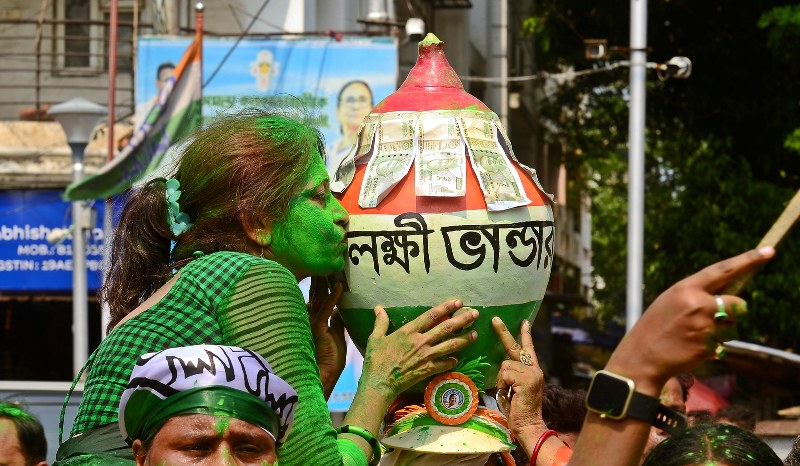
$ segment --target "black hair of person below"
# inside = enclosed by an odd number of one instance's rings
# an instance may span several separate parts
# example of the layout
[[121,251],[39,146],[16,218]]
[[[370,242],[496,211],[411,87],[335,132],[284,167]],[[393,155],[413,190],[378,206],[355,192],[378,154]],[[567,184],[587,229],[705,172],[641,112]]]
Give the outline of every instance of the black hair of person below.
[[645,459],[642,466],[690,466],[709,463],[720,463],[732,466],[783,466],[782,461],[769,446],[753,434],[733,425],[725,424],[702,424],[689,429],[682,435],[668,438],[656,446]]

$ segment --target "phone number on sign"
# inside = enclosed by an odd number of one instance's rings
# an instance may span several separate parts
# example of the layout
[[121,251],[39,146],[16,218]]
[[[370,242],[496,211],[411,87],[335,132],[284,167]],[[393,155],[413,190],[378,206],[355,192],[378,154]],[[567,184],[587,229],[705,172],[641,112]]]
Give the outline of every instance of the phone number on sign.
[[[53,246],[45,244],[31,244],[23,245],[21,244],[17,246],[17,255],[20,256],[72,256],[72,244],[62,244]],[[100,256],[102,253],[102,244],[90,244],[86,246],[86,252],[88,256]]]

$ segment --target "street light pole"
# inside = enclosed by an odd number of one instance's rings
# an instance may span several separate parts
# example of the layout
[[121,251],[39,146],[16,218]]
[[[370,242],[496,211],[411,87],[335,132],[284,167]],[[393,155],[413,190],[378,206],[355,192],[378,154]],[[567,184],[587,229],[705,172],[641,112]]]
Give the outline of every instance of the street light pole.
[[[83,201],[73,201],[71,205],[73,230],[72,240],[73,274],[72,284],[73,290],[73,371],[76,377],[88,357],[88,292],[86,258],[86,230],[88,222],[84,222],[85,216],[85,207]],[[68,144],[71,149],[73,158],[72,183],[76,183],[82,179],[84,174],[84,155],[87,142],[72,142]]]
[[647,0],[631,0],[630,41],[630,84],[629,129],[628,229],[626,330],[630,330],[642,314],[644,227],[644,183],[645,163],[644,159],[645,133],[646,85],[647,55]]
[[[72,256],[73,288],[72,292],[73,306],[73,371],[76,377],[88,358],[88,292],[86,258],[86,230],[91,227],[89,220],[90,216],[82,201],[73,201],[71,205],[73,229]],[[101,117],[107,114],[107,108],[81,98],[75,98],[52,107],[48,112],[62,127],[72,152],[73,165],[71,182],[76,183],[82,179],[84,174],[84,152],[94,129]]]

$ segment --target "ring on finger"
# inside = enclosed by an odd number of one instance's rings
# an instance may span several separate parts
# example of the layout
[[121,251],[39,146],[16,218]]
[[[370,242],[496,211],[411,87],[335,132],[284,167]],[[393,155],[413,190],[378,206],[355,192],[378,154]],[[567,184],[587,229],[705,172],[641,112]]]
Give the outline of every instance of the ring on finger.
[[716,322],[722,322],[728,320],[728,314],[726,310],[725,303],[720,295],[715,295],[714,297],[717,308],[717,310],[713,316],[713,317]]
[[520,362],[525,365],[528,366],[533,366],[534,364],[534,360],[532,355],[524,350],[520,350]]
[[717,345],[714,351],[714,354],[713,359],[716,360],[722,360],[725,356],[727,351],[725,346],[721,343],[717,343]]

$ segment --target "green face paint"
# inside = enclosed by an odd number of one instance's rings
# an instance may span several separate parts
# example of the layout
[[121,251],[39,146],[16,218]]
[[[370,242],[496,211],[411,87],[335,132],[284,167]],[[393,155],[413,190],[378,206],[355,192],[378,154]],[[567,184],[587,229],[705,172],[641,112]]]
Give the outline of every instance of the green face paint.
[[308,174],[308,180],[302,192],[291,201],[287,217],[273,224],[271,250],[275,260],[285,266],[299,279],[311,276],[325,276],[340,271],[344,265],[344,252],[346,248],[344,226],[348,219],[346,211],[330,192],[328,175],[321,158],[318,155]]
[[215,427],[217,435],[221,437],[226,434],[230,427],[230,418],[226,417],[218,417],[216,421]]

